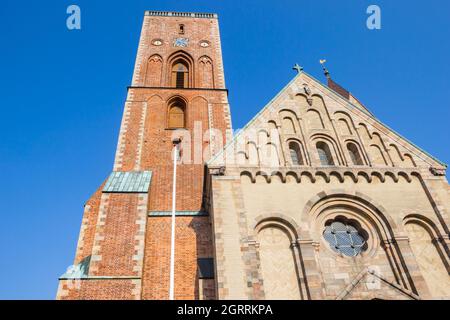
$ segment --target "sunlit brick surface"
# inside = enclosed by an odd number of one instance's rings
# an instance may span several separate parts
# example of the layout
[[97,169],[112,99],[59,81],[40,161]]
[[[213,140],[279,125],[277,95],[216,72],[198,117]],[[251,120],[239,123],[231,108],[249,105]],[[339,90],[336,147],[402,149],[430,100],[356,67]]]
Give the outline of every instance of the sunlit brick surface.
[[[102,193],[101,187],[87,203],[82,224],[75,264],[91,255],[88,278],[79,280],[76,286],[71,286],[71,280],[61,280],[57,297],[61,299],[167,299],[169,282],[170,232],[170,217],[148,217],[148,211],[171,211],[173,178],[172,143],[174,131],[168,128],[168,102],[175,96],[186,102],[185,117],[185,128],[193,143],[195,138],[200,142],[195,150],[182,147],[183,156],[191,155],[191,162],[179,164],[177,178],[177,210],[188,211],[205,210],[203,203],[205,162],[213,149],[217,151],[220,146],[212,146],[204,137],[205,130],[215,128],[224,133],[231,128],[231,123],[224,79],[218,21],[214,15],[198,15],[194,17],[181,17],[157,16],[145,13],[132,82],[127,94],[114,165],[114,171],[152,171],[152,179],[149,192],[144,194],[130,193]],[[209,216],[199,217],[177,217],[177,237],[175,287],[176,299],[213,299],[216,295],[215,280],[198,278],[197,257],[213,258],[211,225]],[[172,63],[177,55],[182,55],[189,61],[189,88],[173,88],[171,80]],[[174,40],[181,37],[189,39],[187,47],[174,47]],[[184,34],[180,34],[180,24],[184,24]]]

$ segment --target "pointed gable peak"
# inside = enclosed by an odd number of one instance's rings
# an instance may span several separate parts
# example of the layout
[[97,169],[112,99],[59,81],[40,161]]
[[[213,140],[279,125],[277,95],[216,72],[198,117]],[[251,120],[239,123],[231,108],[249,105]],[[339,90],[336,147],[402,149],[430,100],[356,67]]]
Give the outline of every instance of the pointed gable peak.
[[[433,174],[437,172],[441,174],[447,168],[444,164],[416,146],[382,123],[349,93],[347,98],[341,94],[349,91],[341,92],[335,91],[337,84],[329,81],[330,86],[325,85],[301,69],[296,67],[297,74],[280,92],[263,107],[243,129],[239,130],[222,151],[217,154],[208,162],[208,166],[230,165],[229,159],[233,159],[230,164],[248,163],[252,152],[258,157],[257,162],[261,160],[261,149],[268,145],[273,146],[278,158],[273,161],[280,166],[292,165],[291,157],[294,151],[287,150],[289,146],[289,141],[294,140],[298,142],[300,151],[297,156],[303,159],[301,164],[314,167],[323,165],[317,154],[317,143],[325,143],[324,147],[329,148],[329,157],[333,166],[342,167],[355,165],[368,167],[393,168],[406,168],[427,167]],[[265,132],[266,140],[263,147],[261,143],[260,132]],[[279,135],[276,139],[273,134]],[[236,160],[241,156],[241,161]]]

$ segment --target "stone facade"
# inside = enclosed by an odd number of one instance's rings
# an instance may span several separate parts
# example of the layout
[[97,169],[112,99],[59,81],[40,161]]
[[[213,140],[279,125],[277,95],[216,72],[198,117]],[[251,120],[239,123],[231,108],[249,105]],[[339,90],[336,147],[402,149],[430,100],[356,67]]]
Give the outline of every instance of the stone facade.
[[[226,139],[230,140],[231,120],[225,85],[217,15],[206,14],[147,11],[144,18],[132,83],[128,90],[112,174],[86,203],[74,265],[60,280],[57,299],[167,299],[169,294],[170,231],[171,224],[173,163],[173,140],[180,137],[182,158],[177,165],[176,211],[175,299],[182,299],[446,299],[450,298],[449,256],[450,188],[445,178],[446,166],[379,122],[365,106],[330,78],[327,87],[298,68],[298,74],[258,115],[223,148]],[[201,264],[213,262],[209,269]]]
[[[450,299],[449,254],[449,186],[444,176],[445,166],[382,124],[360,103],[352,102],[302,71],[245,127],[221,153],[208,163],[210,173],[207,186],[210,196],[210,210],[213,221],[217,269],[218,299]],[[324,232],[333,226],[345,226],[346,230],[344,234],[333,231],[328,235],[337,242],[328,242]],[[350,245],[348,236],[351,230],[361,236]]]

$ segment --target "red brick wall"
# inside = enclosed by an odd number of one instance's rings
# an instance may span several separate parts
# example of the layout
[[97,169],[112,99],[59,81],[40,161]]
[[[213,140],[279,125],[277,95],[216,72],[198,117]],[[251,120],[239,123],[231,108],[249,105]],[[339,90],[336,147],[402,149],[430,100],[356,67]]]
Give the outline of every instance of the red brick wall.
[[[186,129],[193,141],[195,122],[201,123],[201,131],[197,134],[203,148],[197,163],[183,163],[178,166],[177,181],[177,211],[198,211],[202,209],[204,171],[203,154],[210,146],[208,141],[203,141],[204,132],[211,126],[224,132],[231,126],[223,73],[223,68],[217,19],[182,17],[159,17],[146,15],[144,20],[133,79],[132,86],[129,90],[125,106],[114,167],[115,171],[135,171],[152,170],[153,176],[148,196],[144,195],[146,200],[145,216],[148,211],[170,211],[172,199],[172,130],[167,128],[167,103],[176,95],[186,101]],[[85,214],[83,239],[77,250],[77,262],[92,253],[89,277],[102,277],[81,281],[80,288],[66,288],[68,283],[65,279],[60,282],[59,298],[102,299],[106,298],[123,299],[139,298],[148,299],[168,299],[170,244],[170,217],[142,218],[142,194],[102,194],[100,190],[90,199],[91,207]],[[212,232],[209,217],[178,217],[177,223],[176,299],[208,299],[215,297],[215,280],[198,280],[197,257],[213,257],[212,242]],[[171,66],[168,62],[174,54],[181,50],[190,58],[191,88],[184,89],[169,88]],[[173,42],[178,37],[189,38],[189,45],[185,48],[174,47]],[[183,145],[183,155],[191,154],[191,161],[194,161],[194,150]],[[154,39],[162,39],[163,46],[151,45]],[[178,26],[182,22],[186,32],[180,36]],[[205,48],[200,46],[201,40],[207,40],[211,45]],[[137,280],[118,279],[124,276],[137,276]],[[150,58],[156,55],[161,56],[161,61]],[[185,137],[183,144],[189,140]]]
[[[175,295],[176,299],[198,299],[200,294],[208,298],[215,298],[215,290],[211,290],[206,286],[205,290],[201,293],[199,291],[199,283],[197,267],[197,258],[213,256],[213,252],[209,217],[176,217],[176,223],[175,283]],[[167,299],[169,288],[170,244],[171,217],[149,217],[147,224],[147,234],[145,250],[145,260],[143,276],[143,286],[142,299]]]
[[96,225],[98,217],[98,213],[101,199],[102,191],[104,184],[104,182],[96,191],[92,196],[87,202],[85,206],[85,211],[83,217],[81,229],[78,242],[78,246],[75,260],[73,264],[77,264],[87,257],[92,254],[92,248],[94,240]]
[[101,248],[94,253],[102,258],[99,262],[94,261],[91,263],[90,275],[113,276],[124,276],[139,275],[134,269],[135,263],[133,260],[135,241],[135,237],[138,231],[138,225],[136,224],[137,216],[136,218],[139,194],[110,194],[108,198],[104,201],[105,207],[105,218],[101,219],[104,225],[97,225],[98,242],[94,244]]
[[156,54],[156,55],[151,56],[147,61],[147,68],[145,76],[145,86],[161,86],[162,76],[162,72],[163,62],[161,56],[160,56]]
[[[139,298],[139,290],[140,286],[138,285],[136,280],[125,279],[121,280],[111,280],[104,279],[100,280],[78,280],[79,284],[72,280],[61,280],[58,291],[60,300],[121,300],[119,299],[128,300],[134,300]],[[80,285],[78,290],[77,285]]]

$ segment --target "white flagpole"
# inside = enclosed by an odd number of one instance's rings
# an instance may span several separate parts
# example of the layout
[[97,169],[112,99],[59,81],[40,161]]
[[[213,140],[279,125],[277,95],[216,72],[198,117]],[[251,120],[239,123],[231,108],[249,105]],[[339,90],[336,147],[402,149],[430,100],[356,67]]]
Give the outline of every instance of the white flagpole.
[[174,301],[174,274],[175,260],[174,262],[175,256],[175,227],[176,205],[176,174],[178,154],[178,149],[177,144],[174,145],[173,158],[174,159],[173,166],[173,182],[172,205],[172,214],[171,237],[171,245],[170,268],[170,280],[169,299]]

